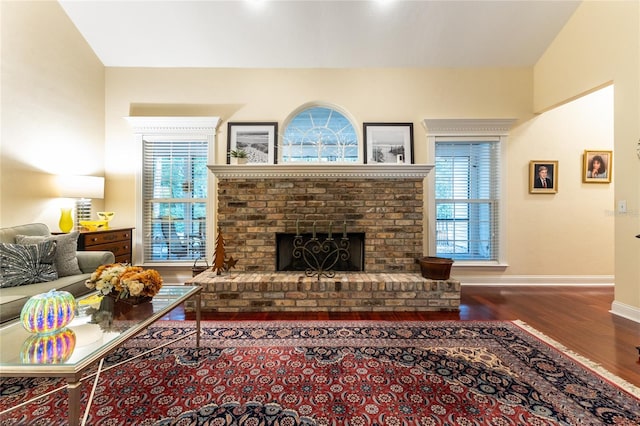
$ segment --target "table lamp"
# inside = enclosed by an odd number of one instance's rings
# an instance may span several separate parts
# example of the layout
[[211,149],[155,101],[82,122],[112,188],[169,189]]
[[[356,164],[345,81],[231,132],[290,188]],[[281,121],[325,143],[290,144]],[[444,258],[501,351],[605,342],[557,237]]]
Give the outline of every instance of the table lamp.
[[[104,177],[86,176],[58,176],[59,196],[65,198],[76,198],[76,225],[81,221],[91,220],[91,200],[95,198],[100,199],[104,198]],[[71,209],[64,206],[61,210],[61,216],[59,224],[61,232],[70,232],[73,227],[73,220],[71,216]]]

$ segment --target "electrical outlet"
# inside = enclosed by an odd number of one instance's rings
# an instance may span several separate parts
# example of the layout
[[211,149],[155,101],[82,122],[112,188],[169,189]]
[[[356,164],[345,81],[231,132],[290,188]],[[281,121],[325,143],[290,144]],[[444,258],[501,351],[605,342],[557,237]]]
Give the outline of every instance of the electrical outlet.
[[626,200],[619,200],[618,203],[618,209],[617,207],[618,213],[623,214],[627,212],[627,204]]

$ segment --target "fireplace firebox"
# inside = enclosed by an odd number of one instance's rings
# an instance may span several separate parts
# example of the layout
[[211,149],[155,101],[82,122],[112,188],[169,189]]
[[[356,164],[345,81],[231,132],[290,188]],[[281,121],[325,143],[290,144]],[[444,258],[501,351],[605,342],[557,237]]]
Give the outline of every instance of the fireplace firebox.
[[[348,241],[348,254],[345,259],[341,256],[336,256],[333,247],[341,247],[342,234],[333,234],[332,238],[336,244],[328,247],[326,252],[321,250],[314,254],[317,257],[311,262],[319,265],[336,264],[330,269],[337,272],[358,271],[364,271],[365,241],[365,233],[347,233],[346,238]],[[305,260],[303,256],[296,255],[296,235],[293,233],[276,233],[276,271],[305,271],[311,266]],[[301,245],[304,245],[311,241],[314,235],[312,233],[301,233]],[[320,245],[328,240],[329,235],[326,233],[316,233],[315,237],[318,241]]]

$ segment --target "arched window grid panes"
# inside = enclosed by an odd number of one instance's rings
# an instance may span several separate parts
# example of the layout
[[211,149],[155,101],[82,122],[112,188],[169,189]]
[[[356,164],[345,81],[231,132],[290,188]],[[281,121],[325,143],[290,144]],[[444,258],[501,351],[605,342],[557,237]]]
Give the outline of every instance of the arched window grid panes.
[[353,163],[360,162],[360,145],[356,128],[346,114],[331,106],[314,104],[303,107],[298,112],[294,112],[286,124],[283,131],[279,150],[281,156],[279,161],[284,163],[297,162],[303,162],[324,163],[328,162],[343,163]]

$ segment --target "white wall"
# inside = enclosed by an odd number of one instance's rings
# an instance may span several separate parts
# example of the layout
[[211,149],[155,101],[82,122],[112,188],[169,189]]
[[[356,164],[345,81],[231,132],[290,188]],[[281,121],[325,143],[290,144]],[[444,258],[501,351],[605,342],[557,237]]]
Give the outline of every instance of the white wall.
[[615,215],[615,300],[612,307],[614,312],[640,322],[640,240],[634,237],[640,230],[640,160],[636,153],[640,130],[640,1],[609,1],[605,2],[587,1],[582,3],[534,68],[535,84],[534,97],[536,110],[544,110],[609,82],[614,82],[614,110],[615,200],[626,200],[628,213]]
[[[614,263],[614,214],[613,197],[616,178],[615,173],[611,184],[582,183],[583,150],[613,150],[613,87],[606,88],[540,115],[518,127],[513,133],[508,147],[509,163],[509,182],[508,203],[509,237],[508,258],[512,265],[509,269],[511,275],[525,275],[576,276],[578,282],[592,278],[598,281],[612,282]],[[556,172],[556,182],[559,191],[555,194],[532,194],[528,192],[529,160],[555,160],[559,162]],[[550,277],[542,277],[542,281],[555,281]]]
[[[103,176],[104,128],[104,67],[72,24],[57,2],[12,2],[0,1],[2,53],[1,69],[0,196],[0,226],[9,226],[32,222],[45,222],[54,230],[58,230],[59,206],[66,201],[58,199],[53,177],[60,174]],[[95,210],[102,208],[102,200],[95,200]],[[72,205],[73,200],[65,200]]]
[[[508,153],[507,208],[508,268],[503,271],[453,270],[463,281],[490,275],[492,280],[516,280],[550,274],[572,280],[605,280],[613,274],[610,244],[611,217],[606,213],[613,210],[613,188],[630,201],[630,209],[637,209],[638,165],[617,143],[634,144],[638,138],[638,46],[623,59],[617,47],[613,51],[618,64],[615,91],[615,170],[612,184],[599,187],[580,183],[582,150],[610,146],[607,99],[588,106],[579,102],[534,118],[532,105],[541,110],[593,89],[592,82],[606,83],[588,73],[586,84],[556,84],[556,78],[580,75],[579,66],[573,72],[558,71],[579,32],[571,28],[602,24],[602,15],[607,17],[604,28],[620,44],[618,32],[637,32],[638,5],[625,3],[621,10],[600,5],[581,6],[566,38],[562,36],[536,69],[320,69],[316,70],[244,69],[104,69],[56,2],[2,2],[2,132],[0,166],[0,227],[40,220],[56,228],[58,212],[49,177],[63,170],[81,174],[107,174],[106,201],[96,207],[116,211],[113,226],[135,224],[136,175],[140,150],[124,117],[131,115],[203,115],[223,117],[218,138],[217,158],[224,159],[226,121],[282,121],[297,107],[311,101],[325,101],[342,107],[358,121],[412,121],[415,126],[416,162],[426,162],[426,135],[420,124],[424,118],[515,118],[519,120],[510,139]],[[529,159],[557,159],[560,163],[560,183],[557,195],[529,195],[527,189]],[[617,258],[625,259],[625,283],[636,278],[639,269],[637,239],[619,246]],[[594,254],[592,229],[606,231],[602,257]],[[616,218],[616,235],[633,229],[633,217]],[[630,285],[623,285],[624,303],[636,304],[637,291]],[[537,226],[541,214],[551,223],[547,226]],[[532,253],[535,245],[548,247],[547,251]],[[630,24],[628,15],[635,13],[635,22]]]
[[[122,225],[135,223],[135,176],[139,147],[135,146],[131,130],[122,117],[129,115],[211,115],[223,118],[218,136],[217,163],[224,163],[227,121],[284,121],[291,112],[304,103],[319,100],[340,106],[358,121],[358,129],[364,121],[410,121],[414,123],[416,162],[427,162],[426,132],[420,123],[424,118],[517,118],[519,122],[509,140],[507,192],[507,241],[509,267],[503,270],[454,267],[454,276],[464,281],[489,280],[493,282],[535,279],[545,282],[563,280],[570,283],[611,282],[613,273],[613,219],[606,212],[612,205],[613,184],[598,187],[581,183],[581,157],[584,149],[611,149],[612,143],[611,90],[593,98],[587,98],[537,117],[531,113],[531,90],[532,76],[528,70],[515,69],[451,70],[416,69],[356,70],[217,70],[212,69],[184,70],[133,69],[109,68],[107,72],[106,107],[107,143],[106,169],[110,183],[106,208],[117,212],[116,219]],[[560,191],[554,195],[532,195],[528,193],[529,160],[554,159],[560,162]],[[590,251],[593,236],[587,230],[594,226],[604,234],[599,256]],[[569,217],[579,219],[573,224],[566,224]],[[532,247],[546,247],[533,253]],[[546,223],[538,227],[542,216]]]

